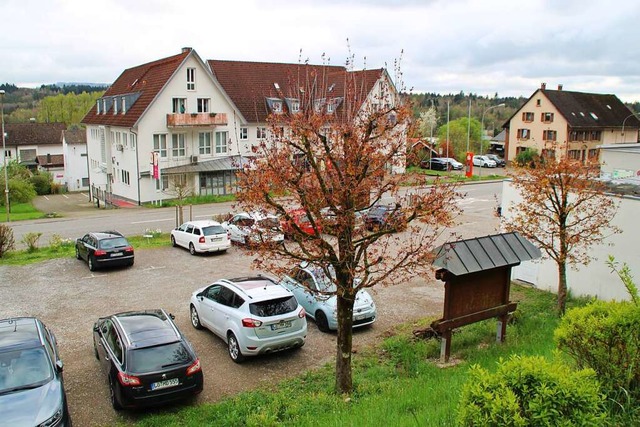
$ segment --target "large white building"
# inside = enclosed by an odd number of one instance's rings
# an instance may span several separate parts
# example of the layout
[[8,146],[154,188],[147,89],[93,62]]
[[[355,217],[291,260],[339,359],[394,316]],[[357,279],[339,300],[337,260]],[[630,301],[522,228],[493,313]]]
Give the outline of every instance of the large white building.
[[[184,48],[180,54],[134,67],[124,71],[83,119],[86,126],[90,185],[119,198],[140,204],[176,197],[175,184],[188,187],[197,195],[234,193],[236,172],[245,157],[253,155],[252,147],[268,137],[267,118],[269,114],[295,110],[297,103],[292,87],[299,89],[291,76],[308,76],[311,68],[327,78],[323,84],[336,86],[343,82],[345,73],[355,73],[372,102],[382,99],[380,93],[397,100],[397,93],[386,71],[382,69],[367,71],[347,71],[344,67],[229,61],[203,61],[192,48]],[[340,108],[336,98],[324,100],[323,108]]]

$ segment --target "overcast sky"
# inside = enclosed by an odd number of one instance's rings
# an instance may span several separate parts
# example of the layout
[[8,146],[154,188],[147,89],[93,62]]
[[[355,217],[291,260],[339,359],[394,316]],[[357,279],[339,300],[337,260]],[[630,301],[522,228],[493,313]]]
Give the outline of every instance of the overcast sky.
[[203,59],[291,62],[308,59],[312,63],[326,62],[334,65],[344,65],[351,52],[355,58],[355,69],[387,67],[391,76],[396,77],[395,64],[399,59],[404,85],[415,92],[458,93],[462,91],[479,95],[528,96],[544,81],[549,89],[563,83],[565,90],[615,94],[624,101],[640,101],[640,0],[267,0],[263,1],[227,0],[0,0],[0,81],[24,86],[58,82],[89,82],[112,83],[124,69],[178,53],[183,46],[193,47]]

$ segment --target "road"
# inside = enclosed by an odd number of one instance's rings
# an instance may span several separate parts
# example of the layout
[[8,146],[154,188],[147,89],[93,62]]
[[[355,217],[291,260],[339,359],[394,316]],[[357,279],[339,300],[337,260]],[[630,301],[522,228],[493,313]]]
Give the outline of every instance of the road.
[[[16,244],[21,249],[24,245],[20,243],[26,233],[41,232],[40,246],[47,245],[53,235],[57,234],[64,238],[77,238],[92,230],[117,230],[126,235],[142,235],[146,229],[159,229],[163,232],[169,232],[176,224],[176,208],[127,208],[106,210],[93,208],[84,206],[81,214],[73,210],[68,213],[61,212],[64,217],[14,222],[11,223]],[[465,237],[490,234],[494,230],[477,229],[485,216],[492,216],[501,198],[502,181],[492,181],[462,185],[459,191],[466,196],[457,203],[465,210],[459,221],[460,234]],[[234,204],[230,202],[212,204],[194,205],[190,215],[188,207],[184,212],[184,218],[201,219],[212,218],[213,215],[225,214],[234,211]],[[49,201],[42,199],[37,203],[44,212],[51,212],[55,210],[55,206],[60,207],[60,202],[54,200],[64,195],[47,196]],[[86,206],[86,195],[79,193],[67,196],[66,203],[70,197],[83,198]],[[416,191],[410,187],[401,189],[403,193]],[[83,205],[78,201],[77,206]]]

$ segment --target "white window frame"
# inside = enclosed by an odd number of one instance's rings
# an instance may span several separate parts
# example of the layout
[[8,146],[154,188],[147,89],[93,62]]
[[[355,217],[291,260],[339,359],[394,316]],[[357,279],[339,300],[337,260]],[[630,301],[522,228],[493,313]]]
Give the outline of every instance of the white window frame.
[[257,127],[256,130],[256,136],[258,140],[260,140],[265,139],[267,135],[266,132],[266,128],[264,127]]
[[195,91],[196,87],[196,69],[192,67],[188,67],[187,69],[186,84],[187,91]]
[[278,114],[283,112],[283,102],[279,100],[277,101],[273,101],[272,104],[272,110],[273,112]]
[[228,137],[229,131],[216,131],[215,134],[215,154],[226,154],[228,151]]
[[200,113],[209,113],[210,111],[210,98],[198,98],[197,101],[197,112]]
[[122,114],[125,114],[126,112],[126,97],[122,97],[121,100],[121,110]]
[[[174,97],[176,98],[172,98],[172,112],[175,114],[183,114],[187,112],[187,100],[186,98]],[[181,111],[182,108],[185,111]]]
[[173,158],[182,157],[186,157],[186,141],[185,143],[186,138],[184,133],[173,133],[171,140],[171,153]]
[[154,151],[159,153],[160,158],[168,158],[167,143],[167,134],[154,134],[153,137]]
[[210,155],[212,152],[212,132],[199,132],[199,155]]
[[239,139],[242,140],[248,140],[248,128],[246,127],[240,127],[239,134]]

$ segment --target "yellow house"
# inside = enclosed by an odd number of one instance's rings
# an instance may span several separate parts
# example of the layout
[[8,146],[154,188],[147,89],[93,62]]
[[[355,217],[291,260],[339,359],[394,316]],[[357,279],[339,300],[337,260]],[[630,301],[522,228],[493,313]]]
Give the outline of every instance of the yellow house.
[[640,124],[639,118],[614,95],[564,91],[561,84],[556,90],[548,90],[544,82],[515,114],[502,126],[506,130],[505,145],[505,160],[513,161],[519,153],[529,148],[533,148],[540,154],[547,157],[556,158],[566,157],[583,161],[598,161],[598,146],[625,143],[637,143]]

